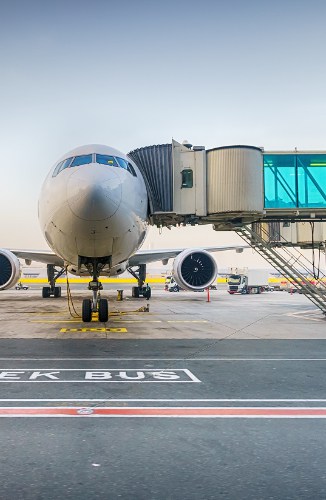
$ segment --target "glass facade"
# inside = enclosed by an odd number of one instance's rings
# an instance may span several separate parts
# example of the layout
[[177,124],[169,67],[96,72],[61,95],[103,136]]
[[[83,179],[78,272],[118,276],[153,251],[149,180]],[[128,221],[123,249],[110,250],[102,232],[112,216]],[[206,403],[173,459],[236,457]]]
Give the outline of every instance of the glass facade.
[[288,208],[326,208],[326,154],[280,154],[266,153],[264,156],[264,185],[265,209],[277,208],[281,209]]

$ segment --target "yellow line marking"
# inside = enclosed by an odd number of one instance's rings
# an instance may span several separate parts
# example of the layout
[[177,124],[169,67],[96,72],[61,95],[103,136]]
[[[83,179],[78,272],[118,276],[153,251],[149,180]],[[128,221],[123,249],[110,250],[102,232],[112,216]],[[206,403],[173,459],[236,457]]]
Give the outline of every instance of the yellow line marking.
[[168,323],[208,323],[208,321],[206,320],[167,320]]
[[82,323],[82,320],[76,319],[73,319],[69,320],[31,320],[30,323]]
[[[68,319],[66,320],[32,320],[28,322],[33,323],[40,323],[45,324],[50,323],[48,324],[67,323],[82,323],[82,319]],[[135,320],[117,319],[113,319],[109,318],[109,321],[112,322],[143,323],[144,321],[142,320]],[[162,321],[160,320],[149,320],[145,322],[148,323],[162,323]],[[98,321],[97,319],[93,318],[93,322]]]
[[[82,323],[82,319],[69,319],[65,320],[30,320],[30,323],[42,323],[47,324],[47,323],[51,324],[64,323]],[[198,323],[200,324],[205,323],[209,323],[209,320],[167,320],[166,323]],[[136,323],[143,323],[145,320],[136,320],[120,318],[109,318],[109,322],[113,322]],[[146,320],[146,323],[162,323],[162,320]],[[97,317],[92,317],[94,322],[98,321]]]
[[125,328],[70,328],[61,328],[59,333],[69,333],[74,332],[78,333],[91,332],[98,332],[105,333],[109,332],[114,333],[127,333],[127,329]]

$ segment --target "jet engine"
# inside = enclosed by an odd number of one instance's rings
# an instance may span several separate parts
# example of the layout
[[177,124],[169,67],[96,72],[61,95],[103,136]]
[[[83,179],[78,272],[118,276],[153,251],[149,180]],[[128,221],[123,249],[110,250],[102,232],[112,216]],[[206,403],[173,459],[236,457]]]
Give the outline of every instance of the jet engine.
[[0,290],[5,290],[12,287],[19,281],[21,273],[21,268],[20,263],[17,257],[13,253],[8,250],[4,249],[0,249]]
[[215,281],[217,274],[217,265],[211,254],[204,250],[200,249],[188,249],[190,250],[185,250],[176,257],[173,264],[173,271],[172,273],[175,280],[181,288],[192,291],[201,290],[211,285]]

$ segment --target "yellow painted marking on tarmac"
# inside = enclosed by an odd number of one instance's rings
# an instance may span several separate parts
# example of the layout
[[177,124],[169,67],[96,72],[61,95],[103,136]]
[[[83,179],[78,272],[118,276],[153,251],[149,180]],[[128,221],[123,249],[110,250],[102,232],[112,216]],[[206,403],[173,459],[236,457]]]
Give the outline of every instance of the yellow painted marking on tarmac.
[[208,323],[208,321],[206,320],[167,320],[168,323]]
[[[60,323],[82,323],[82,319],[68,319],[66,320],[31,320],[30,323],[55,324]],[[119,318],[113,319],[110,318],[109,321],[112,322],[136,323],[144,323],[144,321],[142,320],[128,320],[121,318],[120,320]],[[162,321],[160,320],[146,320],[146,323],[162,323]]]
[[30,323],[82,323],[82,320],[80,319],[72,319],[68,320],[31,320]]
[[60,329],[60,333],[79,333],[90,332],[97,333],[95,332],[106,333],[108,332],[113,333],[127,333],[127,329],[125,328],[90,328],[84,327],[86,328],[62,328]]
[[[144,323],[144,320],[128,320],[123,318],[119,319],[118,318],[116,319],[110,319],[110,321],[116,322],[133,323]],[[162,321],[160,320],[147,320],[146,318],[146,323],[162,323]]]

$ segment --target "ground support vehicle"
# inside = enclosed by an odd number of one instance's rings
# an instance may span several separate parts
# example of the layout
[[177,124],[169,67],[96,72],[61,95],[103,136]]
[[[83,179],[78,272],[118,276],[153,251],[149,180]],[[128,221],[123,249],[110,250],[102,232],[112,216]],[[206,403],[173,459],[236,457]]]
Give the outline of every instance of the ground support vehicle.
[[228,284],[228,294],[248,294],[252,293],[259,294],[268,291],[272,291],[275,289],[270,286],[268,282],[269,272],[265,270],[248,270],[246,274],[233,274],[229,275],[227,280]]
[[23,284],[20,282],[18,282],[15,287],[16,290],[28,290],[29,287],[28,286]]

